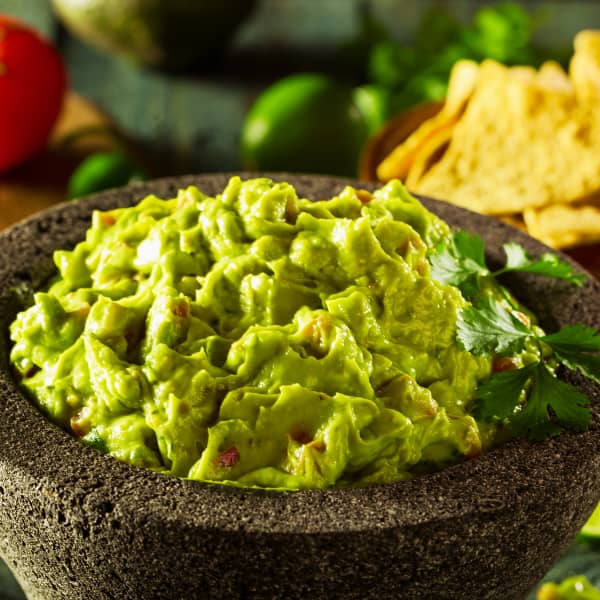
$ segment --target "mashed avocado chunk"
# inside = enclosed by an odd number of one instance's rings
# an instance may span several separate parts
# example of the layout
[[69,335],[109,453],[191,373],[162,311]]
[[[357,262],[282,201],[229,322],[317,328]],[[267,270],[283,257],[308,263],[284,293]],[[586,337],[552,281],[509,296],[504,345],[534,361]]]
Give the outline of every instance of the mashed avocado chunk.
[[470,413],[478,384],[490,376],[492,358],[463,351],[456,343],[457,313],[468,304],[457,288],[432,280],[427,255],[450,234],[449,227],[394,181],[373,193],[348,187],[333,199],[314,201],[299,198],[291,185],[263,178],[244,181],[234,176],[221,194],[211,198],[192,186],[167,201],[150,195],[133,207],[94,213],[86,238],[73,249],[54,252],[58,274],[11,326],[13,364],[33,400],[53,420],[90,445],[131,464],[186,478],[261,487],[295,489],[380,483],[404,479],[480,453],[495,437],[490,425],[477,422]]
[[536,600],[600,600],[600,590],[593,586],[585,576],[581,575],[575,575],[565,579],[559,583],[546,583],[541,586],[537,593]]

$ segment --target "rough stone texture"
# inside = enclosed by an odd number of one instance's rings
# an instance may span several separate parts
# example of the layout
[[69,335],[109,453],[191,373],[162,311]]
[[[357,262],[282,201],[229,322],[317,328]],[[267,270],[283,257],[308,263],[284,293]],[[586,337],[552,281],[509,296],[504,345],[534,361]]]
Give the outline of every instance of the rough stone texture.
[[[21,223],[0,236],[0,554],[14,570],[30,599],[251,598],[299,598],[514,599],[522,598],[567,548],[600,495],[600,388],[574,376],[570,378],[591,397],[595,413],[592,428],[584,434],[567,434],[540,444],[517,439],[476,459],[412,481],[360,489],[279,493],[243,490],[179,480],[129,466],[88,448],[48,421],[23,397],[8,368],[8,327],[28,290],[41,286],[52,272],[51,253],[56,248],[70,246],[82,238],[92,209],[128,205],[150,192],[168,198],[180,187],[194,183],[209,194],[222,190],[229,176],[222,174],[165,179],[100,194],[81,202],[64,205]],[[582,290],[541,277],[515,276],[509,281],[514,292],[541,316],[541,324],[549,329],[574,321],[600,327],[600,283],[590,280]],[[438,202],[425,199],[426,205],[452,224],[480,234],[486,240],[492,262],[501,260],[501,243],[511,240],[520,242],[535,254],[548,249],[502,223]],[[301,194],[312,198],[327,197],[342,188],[342,179],[277,175],[293,183]]]

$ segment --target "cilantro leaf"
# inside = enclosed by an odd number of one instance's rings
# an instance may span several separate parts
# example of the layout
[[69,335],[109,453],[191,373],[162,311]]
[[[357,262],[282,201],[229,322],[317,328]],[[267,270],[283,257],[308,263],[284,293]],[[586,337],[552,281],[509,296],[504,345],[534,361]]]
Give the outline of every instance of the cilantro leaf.
[[584,430],[591,421],[591,412],[588,407],[589,401],[587,397],[569,384],[556,378],[543,363],[538,363],[533,373],[533,385],[528,399],[521,411],[516,414],[511,420],[511,430],[517,435],[528,435],[531,439],[538,440],[560,433],[560,428],[551,419],[550,408],[560,425],[566,428],[578,431]]
[[478,355],[488,352],[495,352],[499,354],[515,353],[523,349],[526,339],[533,335],[532,331],[512,313],[505,309],[494,297],[486,297],[479,303],[478,307],[470,306],[461,310],[458,317],[457,328],[457,338],[463,349]]
[[578,370],[588,378],[600,383],[600,335],[595,329],[579,324],[565,326],[556,333],[542,336],[541,340],[548,344],[562,363],[571,369]]
[[527,381],[531,378],[536,367],[536,362],[516,370],[500,372],[495,374],[478,388],[476,397],[477,403],[477,412],[480,417],[488,420],[494,418],[504,419],[511,416],[521,399],[523,389]]
[[494,273],[496,275],[511,271],[517,271],[545,275],[568,281],[573,284],[581,287],[586,278],[584,274],[574,273],[573,268],[567,263],[561,260],[554,254],[549,252],[542,254],[540,258],[536,259],[529,255],[522,246],[516,243],[508,243],[503,245],[507,259],[505,267]]
[[[482,285],[483,280],[493,280],[502,273],[517,271],[551,276],[582,286],[586,275],[575,273],[570,265],[549,252],[534,259],[520,244],[508,243],[503,246],[506,256],[505,267],[491,273],[486,266],[484,242],[477,236],[458,230],[450,240],[439,245],[429,258],[431,265],[431,276],[439,282],[457,286],[465,298],[473,300],[473,304],[458,312],[456,340],[463,349],[477,355],[492,353],[499,355],[515,354],[524,350],[527,340],[534,338],[550,346],[556,358],[566,366],[600,383],[600,334],[595,330],[580,324],[567,326],[557,333],[540,336],[519,318],[516,313],[492,295],[487,295]],[[556,378],[542,360],[519,369],[495,374],[477,389],[475,410],[482,419],[508,419],[513,433],[538,440],[560,433],[561,428],[583,430],[589,425],[591,418],[588,399],[574,387]]]
[[454,233],[450,242],[442,242],[430,257],[431,268],[431,276],[439,282],[456,286],[460,286],[477,275],[488,275],[489,271],[485,262],[485,248],[483,240],[478,236],[459,230]]
[[[477,389],[477,415],[484,419],[501,418],[508,418],[512,432],[516,435],[529,437],[534,440],[541,440],[561,432],[561,427],[578,431],[585,430],[591,421],[591,413],[588,398],[571,385],[556,378],[543,362],[537,362],[517,370],[494,374],[491,378]],[[532,385],[528,398],[519,411],[515,412],[521,401],[523,389],[532,378]],[[552,416],[559,424],[554,423]]]
[[454,247],[459,255],[469,259],[484,271],[487,272],[487,268],[485,260],[485,245],[483,241],[478,235],[467,232],[463,230],[459,230],[454,233],[453,238]]
[[595,355],[576,352],[571,352],[564,351],[555,353],[562,363],[570,369],[579,371],[588,378],[600,383],[600,355]]
[[479,288],[478,277],[483,276],[497,276],[507,272],[525,272],[550,276],[567,281],[578,286],[582,286],[586,276],[573,271],[572,266],[558,258],[555,254],[549,252],[543,254],[538,258],[533,257],[519,244],[512,242],[503,245],[506,256],[506,262],[504,267],[492,273],[488,269],[485,258],[485,245],[481,237],[458,229],[453,235],[450,241],[439,244],[435,251],[429,258],[431,265],[431,276],[439,282],[459,287],[466,298],[471,298],[476,295]]
[[541,339],[552,347],[556,351],[561,351],[565,350],[587,352],[600,352],[600,335],[596,329],[578,323],[570,325],[564,326],[560,331],[542,336]]

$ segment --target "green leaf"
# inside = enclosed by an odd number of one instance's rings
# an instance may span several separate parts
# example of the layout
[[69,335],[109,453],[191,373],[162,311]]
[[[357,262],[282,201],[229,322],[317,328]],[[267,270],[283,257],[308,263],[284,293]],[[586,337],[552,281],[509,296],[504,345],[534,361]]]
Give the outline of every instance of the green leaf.
[[581,287],[586,278],[584,274],[575,273],[571,265],[561,260],[554,253],[544,253],[538,260],[529,255],[521,245],[514,243],[508,243],[503,246],[507,259],[505,267],[493,274],[496,275],[511,271],[517,271],[545,275],[568,281],[573,284]]
[[515,436],[524,437],[537,441],[541,441],[549,437],[559,435],[562,429],[549,419],[547,408],[538,398],[536,399],[530,397],[524,407],[518,414],[514,416],[510,423],[510,429]]
[[578,323],[578,324],[567,325],[557,332],[542,336],[541,339],[552,347],[556,351],[600,352],[600,335],[596,329]]
[[485,260],[485,245],[483,241],[478,235],[469,233],[463,230],[455,231],[453,238],[454,246],[459,254],[467,259],[470,259],[476,266],[487,273],[487,268]]
[[519,369],[497,373],[478,388],[476,398],[478,402],[476,410],[479,417],[483,419],[488,419],[496,418],[503,419],[511,416],[521,399],[524,386],[532,376],[537,363]]
[[511,428],[515,434],[522,435],[527,434],[531,439],[541,440],[553,435],[560,433],[560,428],[552,422],[550,408],[560,426],[577,431],[583,431],[588,427],[591,421],[591,412],[588,407],[589,401],[587,397],[569,384],[556,378],[543,363],[538,363],[533,374],[533,386],[528,399],[522,410],[514,416],[511,422]]
[[457,39],[462,26],[452,14],[447,9],[436,6],[425,11],[418,25],[415,37],[415,42],[421,53],[426,55],[429,62],[434,62],[441,51]]
[[489,274],[485,261],[485,248],[483,240],[478,235],[472,235],[464,231],[456,231],[449,243],[443,241],[429,258],[431,265],[431,276],[441,283],[458,286],[470,280],[475,276]]
[[463,39],[470,47],[472,52],[481,59],[492,58],[505,64],[535,64],[535,53],[531,43],[531,37],[535,21],[533,17],[519,4],[511,2],[506,2],[493,7],[483,7],[476,13],[474,25],[465,29]]
[[[511,271],[519,271],[547,275],[568,281],[576,285],[582,285],[585,276],[574,272],[571,266],[549,252],[536,259],[530,256],[520,244],[510,243],[503,245],[507,258],[505,267],[491,274],[486,267],[484,242],[477,236],[458,230],[449,242],[441,243],[430,257],[432,277],[438,281],[459,287],[465,297],[473,299],[473,304],[461,310],[458,315],[456,338],[463,349],[477,355],[488,353],[503,355],[515,354],[524,350],[527,339],[538,337],[552,349],[556,357],[565,365],[600,383],[600,336],[596,330],[579,324],[568,326],[553,334],[539,336],[508,307],[492,296],[482,294],[482,278],[492,279],[499,274]],[[541,439],[560,433],[562,427],[577,430],[585,429],[589,424],[591,417],[587,398],[574,387],[556,378],[541,361],[518,370],[495,374],[478,389],[476,410],[482,419],[509,419],[513,432],[518,435],[527,435],[533,439]],[[521,405],[530,380],[529,398]]]
[[600,383],[600,355],[596,355],[574,352],[562,351],[555,354],[564,365],[573,370],[577,370],[590,379]]
[[418,56],[414,48],[400,43],[390,39],[385,39],[375,44],[371,50],[368,63],[368,72],[371,82],[378,84],[393,90],[401,88],[415,73],[418,68]]
[[588,378],[600,383],[600,334],[593,328],[578,324],[566,326],[556,333],[542,336],[541,340],[548,344],[562,363],[570,369],[578,370]]
[[511,354],[523,350],[526,339],[534,334],[531,330],[513,314],[502,306],[495,298],[487,297],[481,301],[477,308],[472,306],[462,309],[459,313],[457,327],[457,339],[464,349],[477,355],[494,352],[501,354]]

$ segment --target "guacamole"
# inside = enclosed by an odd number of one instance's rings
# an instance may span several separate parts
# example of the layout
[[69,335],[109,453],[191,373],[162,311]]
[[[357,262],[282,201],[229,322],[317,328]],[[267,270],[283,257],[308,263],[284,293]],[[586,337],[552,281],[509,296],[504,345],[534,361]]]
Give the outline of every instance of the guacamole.
[[58,274],[11,325],[11,360],[32,400],[52,419],[86,443],[131,464],[189,479],[273,488],[296,489],[383,483],[405,479],[481,453],[493,443],[498,426],[477,422],[471,413],[475,389],[492,371],[492,356],[475,356],[461,349],[455,341],[457,314],[468,303],[457,288],[431,279],[428,254],[450,235],[449,227],[394,181],[372,193],[347,187],[336,198],[318,201],[299,198],[291,185],[263,178],[244,181],[234,176],[220,195],[209,197],[193,186],[180,191],[175,199],[145,198],[136,206],[95,213],[85,239],[73,249],[54,253]]
[[541,586],[537,593],[536,600],[600,600],[600,590],[593,586],[585,576],[581,575],[576,575],[568,578],[559,583],[546,583]]

